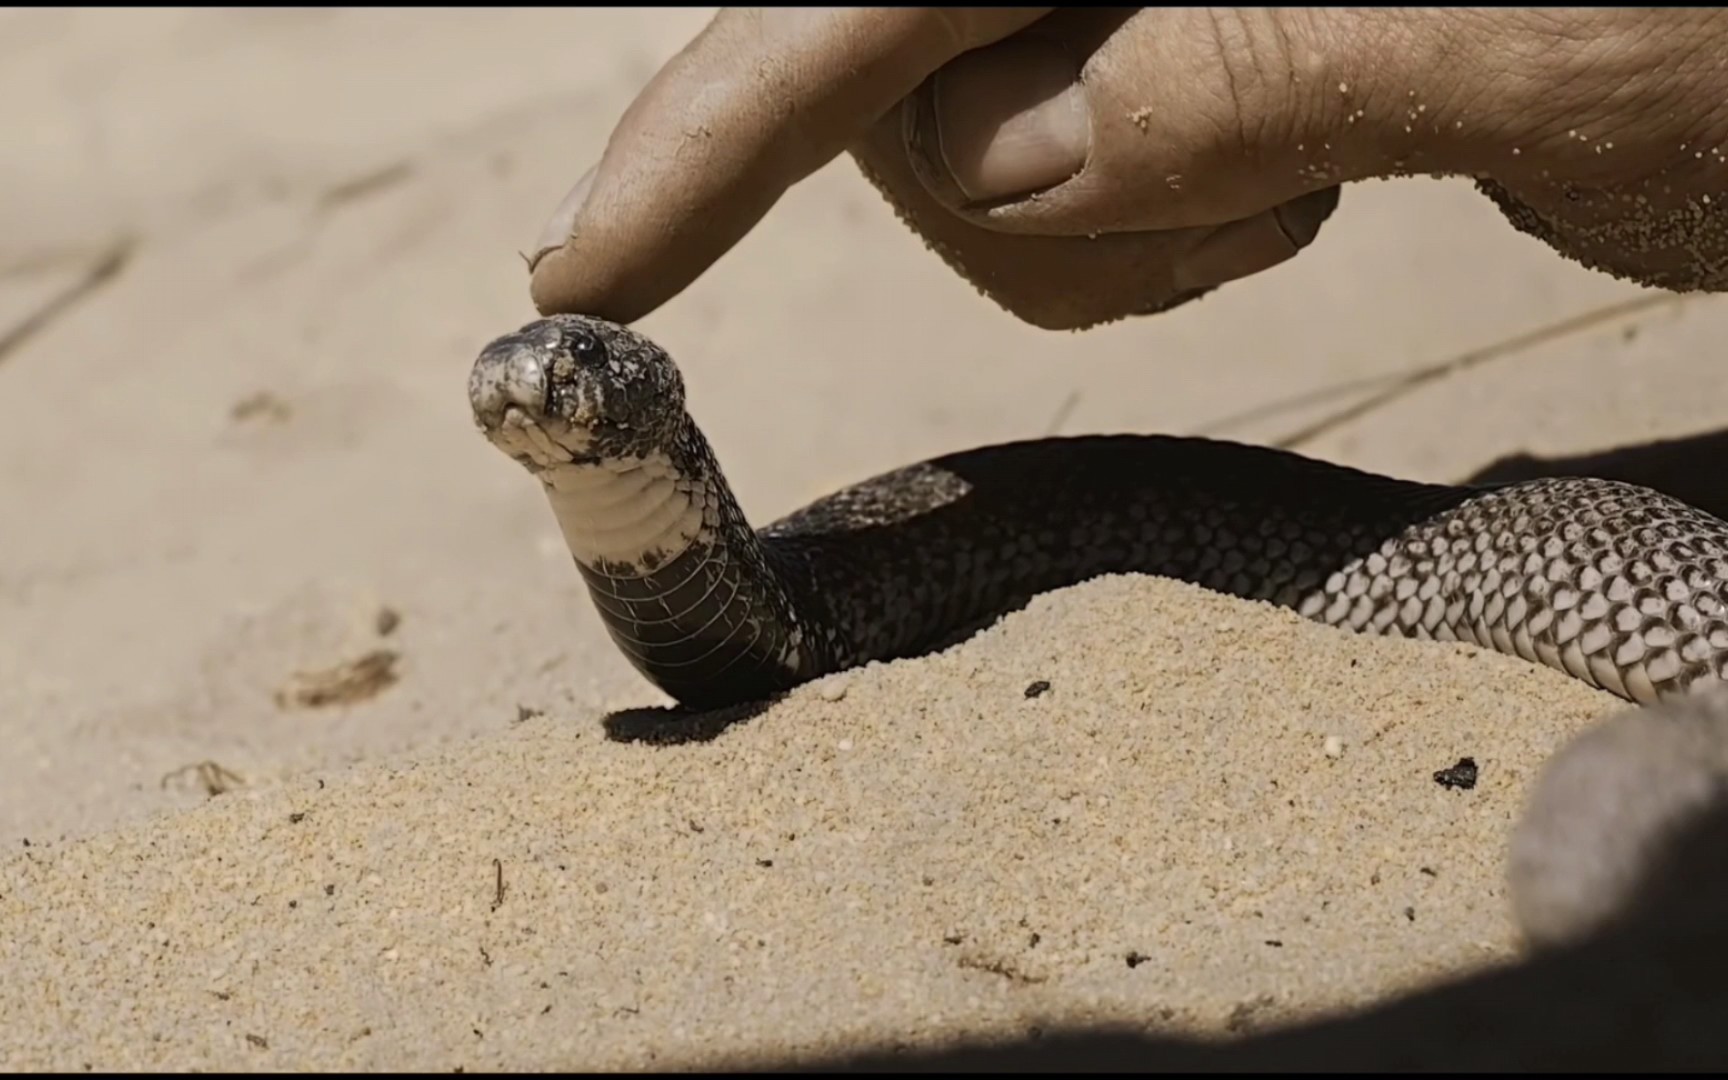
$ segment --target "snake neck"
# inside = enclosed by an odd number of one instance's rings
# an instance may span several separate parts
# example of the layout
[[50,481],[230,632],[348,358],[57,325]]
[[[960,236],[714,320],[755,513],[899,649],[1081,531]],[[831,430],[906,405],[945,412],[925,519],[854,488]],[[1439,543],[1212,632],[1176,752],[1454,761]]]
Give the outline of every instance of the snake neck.
[[767,554],[738,505],[707,442],[693,423],[686,422],[673,438],[651,452],[559,466],[540,473],[548,501],[610,636],[637,670],[682,703],[697,706],[766,696],[807,679],[812,663],[793,605]]

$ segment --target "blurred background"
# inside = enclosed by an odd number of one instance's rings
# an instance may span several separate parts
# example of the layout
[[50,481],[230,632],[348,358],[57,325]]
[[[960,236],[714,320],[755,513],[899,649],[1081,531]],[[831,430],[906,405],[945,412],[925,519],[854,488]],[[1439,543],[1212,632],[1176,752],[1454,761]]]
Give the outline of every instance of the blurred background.
[[[478,347],[533,317],[522,257],[546,214],[591,162],[635,91],[708,20],[709,9],[429,10],[13,10],[0,18],[0,441],[0,834],[54,838],[296,774],[506,728],[529,712],[588,719],[603,710],[663,700],[625,665],[599,627],[536,484],[472,431],[463,384]],[[1661,296],[1576,267],[1511,229],[1466,180],[1357,184],[1311,249],[1289,264],[1165,315],[1071,335],[1020,326],[943,268],[843,160],[802,185],[702,281],[640,326],[680,359],[692,404],[748,511],[760,524],[842,484],[939,452],[1056,432],[1161,431],[1270,442],[1382,472],[1441,481],[1573,467],[1633,474],[1706,504],[1728,400],[1717,344],[1728,324],[1718,299]]]

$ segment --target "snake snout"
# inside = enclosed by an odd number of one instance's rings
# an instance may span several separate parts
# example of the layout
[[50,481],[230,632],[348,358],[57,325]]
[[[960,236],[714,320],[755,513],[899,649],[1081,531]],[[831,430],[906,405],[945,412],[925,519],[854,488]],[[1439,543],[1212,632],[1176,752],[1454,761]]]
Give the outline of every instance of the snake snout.
[[537,341],[525,340],[521,335],[508,335],[494,341],[483,350],[472,369],[469,384],[470,403],[477,420],[486,431],[496,431],[510,407],[517,407],[536,420],[545,417],[549,392],[548,357]]

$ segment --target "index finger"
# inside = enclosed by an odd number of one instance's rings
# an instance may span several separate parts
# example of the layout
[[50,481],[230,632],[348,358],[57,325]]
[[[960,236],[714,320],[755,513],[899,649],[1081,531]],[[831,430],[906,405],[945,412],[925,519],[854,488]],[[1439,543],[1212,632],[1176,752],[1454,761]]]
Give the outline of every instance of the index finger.
[[814,9],[723,9],[697,37],[657,73],[616,126],[580,207],[561,210],[569,225],[534,257],[530,291],[541,313],[579,312],[630,323],[682,291],[752,228],[788,188],[840,154],[936,69],[961,53],[1008,36],[1047,14],[1050,8],[980,8]]

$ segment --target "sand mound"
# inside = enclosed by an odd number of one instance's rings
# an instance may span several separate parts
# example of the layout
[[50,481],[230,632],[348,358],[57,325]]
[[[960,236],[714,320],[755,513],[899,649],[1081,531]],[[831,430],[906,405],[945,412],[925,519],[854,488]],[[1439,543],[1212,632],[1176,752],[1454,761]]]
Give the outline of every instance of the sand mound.
[[[530,717],[507,734],[264,792],[231,792],[195,809],[65,845],[28,847],[0,867],[0,1065],[10,1069],[562,1069],[670,1066],[951,1040],[1104,1020],[1197,1034],[1238,1033],[1363,1003],[1515,954],[1503,880],[1506,841],[1532,773],[1562,740],[1616,703],[1554,672],[1466,647],[1359,638],[1170,581],[1121,576],[1049,595],[949,652],[831,678],[728,726],[642,713]],[[1433,775],[1469,756],[1479,767],[1474,788],[1440,785]]]

